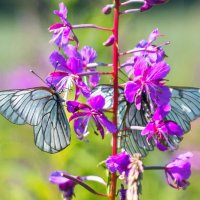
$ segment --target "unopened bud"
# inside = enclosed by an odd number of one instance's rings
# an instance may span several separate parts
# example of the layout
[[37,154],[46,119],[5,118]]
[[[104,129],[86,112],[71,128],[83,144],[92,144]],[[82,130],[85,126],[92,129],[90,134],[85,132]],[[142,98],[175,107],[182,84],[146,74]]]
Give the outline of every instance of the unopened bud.
[[106,5],[104,8],[103,6],[102,13],[103,13],[107,15],[111,13],[112,9],[114,6],[114,4],[110,4]]
[[115,43],[115,38],[113,34],[111,35],[110,35],[108,39],[102,44],[105,46],[109,46],[113,45],[114,41]]

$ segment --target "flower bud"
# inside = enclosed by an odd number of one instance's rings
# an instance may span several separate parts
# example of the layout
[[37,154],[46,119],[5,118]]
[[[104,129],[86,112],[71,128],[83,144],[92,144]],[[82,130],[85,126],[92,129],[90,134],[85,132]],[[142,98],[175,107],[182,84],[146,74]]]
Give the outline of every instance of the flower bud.
[[106,5],[104,8],[103,6],[102,13],[103,13],[107,15],[111,13],[112,9],[114,6],[113,4],[110,4]]
[[102,44],[105,46],[109,46],[113,45],[113,44],[115,40],[115,38],[113,34],[111,35],[110,35],[108,39]]

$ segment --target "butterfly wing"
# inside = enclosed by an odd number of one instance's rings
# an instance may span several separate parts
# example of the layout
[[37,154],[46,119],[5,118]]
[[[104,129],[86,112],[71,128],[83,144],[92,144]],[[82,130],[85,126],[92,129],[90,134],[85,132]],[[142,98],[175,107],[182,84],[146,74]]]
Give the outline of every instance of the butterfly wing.
[[[186,134],[191,128],[190,122],[200,117],[200,88],[174,87],[170,87],[172,95],[170,100],[171,110],[169,114],[167,115],[166,120],[171,120],[175,122],[180,125]],[[131,133],[123,133],[121,140],[121,146],[127,151],[132,154],[138,152],[142,154],[142,156],[146,156],[149,150],[153,150],[154,144],[153,140],[149,145],[146,141],[146,137],[140,135],[140,131],[131,131]],[[147,122],[145,117],[145,113],[141,110],[137,111],[133,103],[130,109],[126,115],[126,124],[128,127],[133,126],[146,126]],[[168,139],[173,146],[177,146],[182,139],[182,137],[174,136],[169,136]]]
[[[146,126],[147,123],[143,113],[142,112],[137,110],[134,104],[130,105],[125,99],[122,88],[119,88],[118,93],[119,91],[119,96],[118,101],[119,99],[118,110],[118,130],[121,130],[118,135],[119,135],[119,147],[122,149],[126,150],[128,153],[133,154],[137,152],[143,154],[141,155],[146,155],[148,151],[147,152],[147,148],[149,150],[153,148],[153,147],[148,145],[146,141],[145,137],[140,134],[141,131],[133,130],[128,129],[127,127],[134,126]],[[105,98],[105,102],[104,109],[107,110],[112,109],[113,105],[113,87],[110,85],[100,85],[96,87],[95,87],[92,92],[92,96],[101,95]]]
[[[119,88],[118,93],[119,93],[118,116],[118,130],[121,130],[118,135],[119,135],[119,147],[127,151],[128,153],[133,154],[137,152],[144,156],[146,155],[148,151],[153,150],[153,145],[150,141],[150,145],[146,140],[146,137],[145,137],[141,135],[141,131],[135,130],[131,130],[127,127],[134,126],[146,126],[147,122],[144,114],[142,110],[140,111],[137,110],[134,104],[129,104],[125,99],[122,88]],[[105,98],[105,104],[104,109],[112,109],[113,105],[113,87],[110,85],[100,85],[95,88],[94,88],[92,92],[92,96],[101,95]]]
[[1,91],[0,94],[0,114],[1,114],[7,119],[11,122],[17,124],[25,124],[26,122],[27,121],[22,118],[20,116],[12,107],[11,105],[12,101],[12,97],[18,92],[20,91],[18,90],[12,90],[10,91]]
[[185,133],[189,131],[191,127],[190,126],[190,122],[196,119],[200,116],[200,89],[198,88],[175,87],[174,87],[171,88],[172,95],[170,103],[172,108],[171,111],[167,117],[167,119],[170,119],[174,121],[180,125],[183,129]]
[[93,89],[91,95],[93,97],[99,95],[103,96],[105,100],[105,102],[104,109],[107,110],[112,109],[113,105],[113,91],[114,91],[112,86],[110,85],[100,85],[94,88]]
[[[171,87],[171,91],[172,95],[170,103],[171,105],[171,112],[167,115],[166,119],[174,121],[181,126],[185,134],[186,133],[191,130],[191,127],[190,122],[200,117],[200,90],[199,88],[181,87]],[[172,141],[176,144],[183,138],[174,137],[173,136]]]
[[138,126],[145,127],[147,124],[148,123],[143,110],[137,110],[137,109],[134,104],[127,104],[129,105],[125,114],[123,122],[124,126],[124,131],[121,132],[120,137],[120,147],[132,155],[135,153],[140,153],[144,158],[148,153],[148,151],[152,151],[154,148],[154,144],[153,140],[151,140],[148,142],[147,143],[146,136],[141,136],[141,130],[131,130],[130,127],[133,126]]
[[54,153],[58,152],[68,146],[70,142],[70,128],[66,115],[62,106],[58,100],[59,96],[53,95],[45,105],[43,109],[41,122],[38,125],[34,126],[35,140],[35,144],[41,149],[47,152]]
[[[123,90],[121,88],[119,94],[118,119],[118,129],[123,131],[119,132],[120,142],[120,148],[125,149],[129,154],[140,153],[144,157],[149,153],[147,152],[153,150],[155,144],[154,144],[153,140],[148,143],[147,144],[146,137],[141,135],[141,131],[137,130],[129,130],[128,127],[135,126],[141,126],[145,127],[148,124],[145,114],[144,110],[137,110],[134,104],[127,103],[123,94]],[[172,94],[170,101],[171,107],[171,112],[167,115],[166,120],[171,120],[175,122],[180,125],[185,133],[189,131],[191,127],[190,126],[190,122],[194,120],[200,116],[200,88],[175,87],[170,87]],[[101,85],[94,89],[94,95],[101,94],[106,100],[106,104],[105,109],[111,109],[113,105],[113,87],[109,85]],[[177,146],[180,141],[181,141],[182,137],[173,136],[169,136],[168,139],[172,145]]]
[[17,90],[3,91],[0,92],[0,100],[4,100],[0,104],[0,113],[10,121],[16,124],[31,124],[34,128],[35,144],[42,150],[51,153],[55,153],[63,149],[70,144],[70,131],[69,124],[62,106],[60,98],[58,94],[45,87],[40,88],[33,88],[21,90]]

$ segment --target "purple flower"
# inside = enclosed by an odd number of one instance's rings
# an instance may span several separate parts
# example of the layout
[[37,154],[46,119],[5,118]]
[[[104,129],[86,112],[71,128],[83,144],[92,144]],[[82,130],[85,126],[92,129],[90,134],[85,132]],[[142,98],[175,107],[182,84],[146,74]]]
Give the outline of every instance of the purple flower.
[[169,185],[176,189],[186,189],[186,188],[189,184],[188,180],[191,174],[191,165],[189,161],[187,160],[193,156],[192,153],[188,152],[187,153],[179,155],[177,158],[170,163],[165,166],[165,172],[167,181]]
[[[148,62],[153,63],[157,63],[163,60],[165,56],[165,52],[164,51],[161,47],[157,47],[156,45],[152,45],[152,44],[157,38],[161,36],[158,29],[154,29],[150,34],[148,40],[143,40],[138,43],[134,49],[136,51],[138,50],[138,52],[136,52],[134,54],[135,57],[145,57]],[[144,49],[146,50],[139,51],[140,49]]]
[[130,157],[130,155],[124,151],[122,152],[112,156],[109,156],[106,161],[106,166],[109,170],[112,173],[116,173],[114,172],[118,171],[120,175],[126,175],[124,176],[128,177],[129,169],[128,167],[131,162]]
[[[19,89],[36,87],[39,85],[41,85],[41,81],[37,78],[39,77],[33,76],[30,72],[26,67],[16,67],[16,68],[9,71],[5,71],[5,73],[1,72],[0,77],[0,83],[1,89],[12,88]],[[39,73],[44,74],[46,73],[44,67],[41,72]],[[15,77],[15,79],[12,78]]]
[[49,86],[50,86],[54,85],[58,91],[63,91],[61,90],[69,91],[74,84],[76,88],[75,100],[76,99],[77,99],[81,92],[87,99],[90,95],[90,90],[88,86],[83,82],[81,77],[80,75],[83,71],[83,64],[78,52],[77,51],[76,53],[74,49],[70,51],[72,55],[73,53],[73,56],[68,58],[68,60],[67,60],[60,54],[56,51],[53,52],[50,57],[50,61],[56,70],[60,70],[55,72],[51,72],[48,76],[46,80]]
[[127,188],[126,190],[122,184],[121,185],[121,189],[120,187],[119,194],[120,200],[126,200],[127,199],[126,196]]
[[74,189],[77,184],[84,185],[90,187],[85,183],[83,182],[88,181],[94,181],[100,183],[105,186],[106,184],[104,180],[100,177],[91,175],[89,176],[73,176],[65,172],[61,171],[56,171],[52,173],[49,178],[49,181],[54,184],[57,184],[59,188],[63,193],[63,199],[67,200],[71,200],[74,195]]
[[134,72],[134,80],[126,83],[124,92],[126,97],[127,101],[131,103],[134,102],[135,104],[137,109],[140,110],[141,108],[142,96],[144,95],[146,96],[148,103],[149,101],[152,110],[155,106],[159,106],[167,104],[170,100],[171,94],[169,88],[166,86],[164,86],[164,79],[169,72],[170,70],[169,66],[163,61],[155,64],[151,66],[148,66],[147,62],[143,58],[139,58],[136,63],[135,65]]
[[165,106],[162,106],[157,109],[153,116],[153,120],[147,124],[147,125],[143,131],[142,130],[141,135],[147,135],[147,140],[148,142],[153,138],[156,145],[159,150],[164,151],[168,150],[169,149],[174,150],[174,147],[171,145],[169,140],[168,139],[169,136],[171,136],[175,135],[179,137],[180,137],[183,135],[183,131],[181,127],[176,123],[172,121],[165,121],[163,120],[170,110],[169,104]]
[[92,88],[97,86],[100,80],[100,76],[95,69],[96,68],[87,68],[87,65],[91,63],[95,62],[95,61],[97,57],[96,51],[92,48],[88,46],[85,46],[81,49],[80,54],[83,62],[83,66],[86,70],[84,71],[89,72],[96,72],[96,74],[94,75],[90,75],[89,78],[89,82]]
[[[74,188],[76,184],[76,183],[69,179],[68,179],[62,175],[68,174],[65,172],[59,171],[55,171],[57,172],[54,172],[50,175],[49,180],[51,183],[56,184],[57,184],[59,188],[63,193],[63,198],[67,200],[71,200],[74,195]],[[81,180],[81,178],[77,177],[74,176],[74,178]]]
[[59,6],[59,10],[55,10],[54,13],[55,14],[59,17],[62,23],[58,23],[54,24],[53,25],[49,27],[49,31],[52,32],[53,32],[53,37],[51,41],[49,41],[54,43],[59,47],[63,47],[67,45],[69,41],[71,33],[72,33],[72,28],[70,24],[67,20],[67,9],[64,4],[65,3],[60,3]]
[[90,119],[92,119],[101,135],[103,139],[104,137],[104,132],[103,125],[109,132],[113,133],[117,131],[116,126],[110,121],[109,121],[103,113],[103,108],[105,103],[105,99],[100,95],[94,97],[92,97],[87,101],[89,105],[84,104],[74,101],[67,101],[67,111],[73,113],[69,120],[75,119],[74,122],[74,129],[78,137],[81,139],[88,133],[88,126]]
[[85,76],[88,72],[89,78],[89,82],[91,87],[95,87],[98,83],[100,79],[100,77],[97,71],[93,68],[87,68],[87,65],[94,62],[96,58],[97,57],[96,52],[93,48],[86,46],[82,48],[80,52],[79,52],[75,46],[71,45],[67,45],[64,49],[64,53],[68,57],[67,61],[66,58],[57,51],[54,51],[51,55],[49,59],[54,68],[59,71],[50,73],[48,77],[47,78],[47,82],[49,86],[50,86],[54,85],[57,89],[59,91],[65,90],[69,90],[74,85],[76,86],[76,90],[75,99],[77,99],[81,92],[86,98],[89,98],[90,94],[90,89],[85,82],[82,81],[82,77],[86,72]]
[[145,58],[146,62],[150,65],[160,62],[164,60],[165,54],[164,50],[162,48],[152,44],[157,38],[161,36],[158,29],[154,29],[150,34],[148,39],[147,41],[145,40],[140,41],[133,50],[134,52],[133,56],[126,62],[127,67],[126,65],[125,69],[128,74],[129,77],[133,75],[134,73],[134,71],[135,65],[138,59],[142,57],[143,58]]
[[167,2],[170,0],[144,0],[144,4],[140,9],[141,12],[148,10],[153,6],[156,5],[162,4]]

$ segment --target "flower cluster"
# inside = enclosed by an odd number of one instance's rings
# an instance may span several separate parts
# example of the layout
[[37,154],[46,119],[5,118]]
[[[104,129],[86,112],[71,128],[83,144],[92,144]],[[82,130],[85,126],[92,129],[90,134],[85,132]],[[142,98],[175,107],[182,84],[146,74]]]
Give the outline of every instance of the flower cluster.
[[124,90],[125,96],[128,102],[132,103],[133,101],[135,104],[137,109],[140,110],[143,99],[142,98],[145,94],[146,98],[146,101],[150,102],[151,111],[154,112],[157,107],[168,104],[170,100],[171,93],[168,87],[164,85],[165,83],[165,78],[169,72],[170,68],[168,64],[164,61],[165,53],[163,49],[152,44],[160,35],[158,29],[155,29],[150,35],[147,41],[143,40],[139,42],[133,50],[134,54],[127,62],[127,66],[125,68],[126,72],[129,74],[129,78],[134,80],[129,81],[125,84],[125,88]]
[[[97,53],[92,47],[86,46],[80,49],[78,39],[72,29],[82,26],[80,25],[71,25],[67,18],[67,9],[63,3],[59,3],[59,9],[53,12],[60,18],[61,22],[52,25],[49,29],[53,34],[52,42],[59,48],[50,55],[49,60],[55,70],[48,75],[46,81],[48,86],[55,88],[57,92],[64,93],[64,100],[67,110],[71,114],[69,121],[74,121],[74,128],[77,138],[82,140],[89,134],[89,125],[92,124],[96,127],[95,133],[98,132],[103,139],[105,136],[105,129],[113,135],[119,131],[122,137],[124,131],[133,129],[131,124],[129,128],[126,117],[127,113],[131,115],[128,105],[141,115],[138,120],[142,121],[145,127],[140,127],[135,124],[138,136],[132,136],[125,133],[125,137],[133,137],[134,142],[138,144],[138,148],[140,148],[140,138],[145,138],[147,145],[153,144],[161,151],[174,150],[176,147],[170,138],[181,138],[185,131],[174,121],[168,120],[167,116],[171,111],[170,100],[172,96],[170,89],[166,84],[166,77],[170,71],[170,67],[165,60],[166,55],[162,45],[155,45],[154,43],[161,35],[158,29],[153,30],[150,34],[147,40],[141,40],[132,50],[125,52],[114,52],[113,57],[132,53],[132,56],[123,64],[119,66],[120,70],[124,70],[128,81],[121,84],[119,88],[111,86],[98,87],[101,73],[97,71],[96,67],[102,64],[104,66],[113,66],[113,76],[115,75],[114,64],[106,64],[102,62],[97,63]],[[141,154],[129,155],[121,145],[122,152],[108,157],[105,163],[111,174],[118,173],[128,187],[126,190],[122,184],[120,192],[121,199],[126,199],[126,194],[131,194],[133,187],[139,187],[140,176],[147,167],[143,166]],[[164,170],[168,184],[174,188],[179,189],[185,189],[189,184],[188,180],[191,173],[189,159],[192,155],[188,153],[179,156],[173,161],[165,166],[159,168]],[[65,199],[72,199],[74,192],[74,188],[77,184],[84,185],[85,180],[92,180],[91,176],[86,177],[78,176],[72,176],[64,172],[57,171],[52,173],[49,179],[52,183],[57,184],[62,192]],[[117,37],[113,29],[104,28],[85,23],[82,28],[87,26],[111,31],[111,34],[103,45],[106,46],[116,45]],[[165,3],[168,0],[145,0],[140,2],[144,3],[138,10],[142,12],[151,8],[152,6]],[[118,117],[118,122],[123,129],[117,130],[117,125],[110,121],[104,113],[104,108],[119,116],[114,116],[114,120]],[[109,4],[103,8],[102,12],[108,15],[117,4]],[[69,94],[72,90],[74,89],[74,96],[73,100],[69,100]],[[136,1],[126,1],[117,6],[119,7]],[[79,102],[81,95],[82,95],[87,103]],[[113,111],[117,100],[118,97],[118,110]],[[102,182],[99,178],[94,178],[95,181]],[[119,14],[125,14],[130,11],[123,11]],[[137,113],[133,117],[138,118]],[[114,149],[117,145],[115,140]],[[119,97],[116,95],[118,89]],[[94,97],[95,90],[97,91]],[[86,187],[90,192],[91,190]]]
[[[75,35],[72,30],[72,26],[67,20],[67,9],[63,3],[59,3],[59,10],[53,11],[60,19],[62,23],[53,24],[49,29],[53,33],[53,37],[51,41],[59,47],[59,51],[55,50],[49,57],[50,62],[54,68],[54,71],[49,74],[46,80],[48,86],[56,88],[56,91],[65,93],[64,99],[67,105],[67,110],[71,113],[73,113],[69,120],[74,119],[74,129],[79,139],[83,139],[83,137],[87,135],[88,129],[88,123],[92,118],[103,139],[104,137],[104,126],[109,132],[113,133],[117,131],[115,125],[107,119],[107,118],[103,113],[103,108],[105,101],[102,96],[90,97],[92,88],[98,85],[100,80],[100,76],[94,67],[88,67],[88,65],[93,64],[97,58],[97,54],[95,50],[91,47],[85,46],[80,50],[78,50],[78,41]],[[75,101],[68,101],[68,93],[73,89],[71,88],[75,87]],[[80,103],[77,101],[80,95],[81,93],[85,98],[89,98],[88,101],[88,105],[86,104]],[[76,41],[76,46],[72,45],[69,41]],[[84,79],[83,77],[88,77],[88,79]],[[79,112],[80,109],[84,112]]]
[[[167,183],[172,187],[176,189],[185,189],[189,184],[188,180],[191,174],[191,165],[188,159],[192,157],[192,153],[188,152],[184,154],[181,154],[175,159],[171,162],[166,165],[167,166],[162,167],[165,172]],[[131,160],[131,156],[125,152],[121,152],[113,156],[109,156],[106,161],[106,166],[111,173],[113,173],[117,172],[121,175],[125,175],[127,177],[129,176]],[[125,178],[125,182],[126,184],[126,180]],[[145,170],[145,165],[144,168]]]
[[169,140],[168,141],[168,136],[172,136],[174,135],[180,137],[183,135],[183,131],[181,127],[176,123],[172,121],[168,120],[163,120],[166,115],[168,114],[169,106],[165,106],[165,107],[162,106],[157,109],[152,118],[153,120],[149,122],[145,128],[141,133],[142,136],[147,135],[147,142],[148,140],[149,142],[152,137],[158,149],[162,151],[171,150],[175,150],[176,147],[172,146]]
[[[73,46],[69,44],[69,45],[65,47],[64,51],[65,55],[61,55],[58,51],[54,51],[49,58],[51,63],[55,69],[59,71],[51,72],[47,78],[47,82],[49,86],[54,85],[58,91],[63,91],[67,92],[71,89],[74,84],[76,88],[75,96],[75,99],[77,99],[81,92],[86,98],[90,97],[90,89],[88,85],[82,80],[82,76],[85,76],[84,71],[88,72],[86,68],[87,64],[92,63],[96,58],[96,52],[93,48],[86,46],[82,48],[80,52],[77,51],[76,47]],[[99,81],[99,75],[96,73],[94,73],[94,75],[91,74],[89,78],[89,82],[92,87],[93,87],[97,85]],[[93,68],[93,72],[96,72],[96,71]],[[64,58],[67,57],[68,59]]]
[[162,151],[170,150],[174,150],[176,147],[171,144],[168,138],[171,136],[175,136],[180,137],[183,135],[183,131],[181,127],[175,122],[167,120],[165,118],[171,110],[170,101],[171,93],[169,87],[165,85],[166,81],[165,79],[170,70],[170,66],[166,63],[165,59],[165,54],[164,50],[160,47],[152,44],[157,38],[161,36],[158,29],[156,29],[151,32],[147,41],[145,40],[140,41],[133,50],[133,56],[126,62],[125,66],[125,70],[128,74],[129,78],[129,81],[125,83],[124,94],[128,102],[133,103],[138,110],[144,110],[144,106],[149,116],[150,121],[141,133],[141,135],[146,137],[148,144],[153,139],[154,142],[157,148]]
[[109,132],[113,133],[117,131],[116,126],[110,121],[109,121],[103,113],[103,108],[105,104],[105,100],[104,99],[101,95],[97,95],[97,96],[89,98],[87,102],[88,102],[89,105],[84,104],[76,101],[67,101],[67,106],[68,112],[73,113],[73,114],[70,118],[70,120],[75,119],[74,122],[74,129],[78,137],[81,139],[88,133],[88,126],[90,119],[93,119],[93,121],[96,125],[97,129],[100,133],[103,139],[104,137],[104,132],[103,125]]

